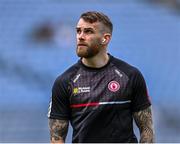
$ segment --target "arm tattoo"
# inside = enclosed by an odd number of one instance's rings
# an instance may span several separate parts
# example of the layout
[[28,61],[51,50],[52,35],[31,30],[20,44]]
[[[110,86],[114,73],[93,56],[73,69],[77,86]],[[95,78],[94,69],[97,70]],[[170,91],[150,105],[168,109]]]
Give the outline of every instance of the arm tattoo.
[[148,108],[141,111],[137,112],[134,113],[133,116],[138,127],[140,131],[140,143],[153,143],[154,141],[154,132],[153,125],[152,116],[151,107],[148,107]]
[[54,143],[59,142],[65,142],[65,140],[68,130],[68,120],[63,120],[53,119],[49,119],[49,123],[50,133],[51,141],[52,143],[56,142]]

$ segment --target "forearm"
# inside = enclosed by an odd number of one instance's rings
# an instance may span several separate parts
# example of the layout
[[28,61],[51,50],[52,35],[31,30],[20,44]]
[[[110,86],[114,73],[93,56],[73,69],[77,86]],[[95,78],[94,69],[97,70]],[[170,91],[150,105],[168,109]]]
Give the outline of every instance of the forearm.
[[67,136],[68,126],[68,121],[66,120],[50,119],[49,120],[50,137],[50,142],[53,143],[63,143],[65,142],[66,134]]
[[50,143],[53,144],[64,144],[66,142],[62,139],[63,140],[59,140],[51,139]]
[[155,142],[154,131],[152,116],[151,107],[148,107],[148,108],[138,112],[135,112],[133,115],[136,123],[140,131],[140,143],[153,143]]
[[142,130],[140,133],[140,143],[154,143],[155,142],[154,138],[154,134],[152,129],[147,130],[149,131],[145,130]]

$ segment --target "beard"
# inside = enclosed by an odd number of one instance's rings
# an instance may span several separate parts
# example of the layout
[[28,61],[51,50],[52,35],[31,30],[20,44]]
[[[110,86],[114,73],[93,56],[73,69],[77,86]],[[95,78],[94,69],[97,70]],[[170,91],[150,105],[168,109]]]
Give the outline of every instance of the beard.
[[96,42],[96,43],[93,44],[89,46],[90,45],[82,46],[77,46],[76,51],[78,57],[85,58],[91,58],[98,54],[101,48],[101,45],[100,44]]

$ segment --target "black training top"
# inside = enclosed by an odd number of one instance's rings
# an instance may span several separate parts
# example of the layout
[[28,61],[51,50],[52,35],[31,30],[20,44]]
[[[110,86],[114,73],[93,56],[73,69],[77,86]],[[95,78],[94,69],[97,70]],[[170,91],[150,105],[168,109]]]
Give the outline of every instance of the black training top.
[[53,119],[61,119],[70,120],[71,124],[73,128],[73,138],[72,142],[82,143],[87,142],[104,142],[108,143],[119,142],[137,142],[137,139],[133,131],[133,124],[132,113],[137,111],[142,110],[150,106],[151,104],[147,94],[147,90],[145,82],[143,77],[141,73],[135,68],[124,62],[109,55],[110,58],[108,63],[104,67],[100,68],[91,68],[86,66],[79,60],[76,64],[71,67],[60,76],[56,80],[53,86],[52,91],[52,98],[50,104],[48,116]]

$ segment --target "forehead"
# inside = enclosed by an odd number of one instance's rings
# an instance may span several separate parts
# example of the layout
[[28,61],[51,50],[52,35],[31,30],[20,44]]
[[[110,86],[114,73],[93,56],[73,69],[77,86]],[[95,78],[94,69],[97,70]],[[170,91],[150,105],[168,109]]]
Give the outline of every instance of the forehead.
[[85,21],[81,18],[78,22],[77,24],[77,28],[84,28],[82,29],[86,28],[99,29],[101,28],[101,23],[100,22],[90,23]]

